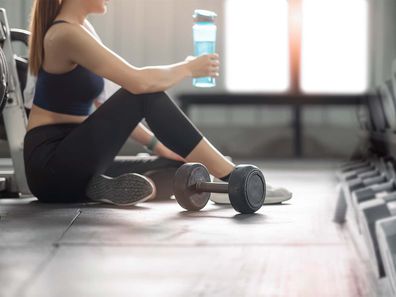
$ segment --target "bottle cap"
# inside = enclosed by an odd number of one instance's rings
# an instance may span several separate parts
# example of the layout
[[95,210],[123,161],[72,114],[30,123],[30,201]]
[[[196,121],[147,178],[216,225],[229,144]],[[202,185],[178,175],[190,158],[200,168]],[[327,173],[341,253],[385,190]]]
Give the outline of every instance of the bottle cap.
[[193,18],[195,22],[214,22],[214,21],[217,16],[218,15],[214,12],[206,10],[198,9],[194,11]]

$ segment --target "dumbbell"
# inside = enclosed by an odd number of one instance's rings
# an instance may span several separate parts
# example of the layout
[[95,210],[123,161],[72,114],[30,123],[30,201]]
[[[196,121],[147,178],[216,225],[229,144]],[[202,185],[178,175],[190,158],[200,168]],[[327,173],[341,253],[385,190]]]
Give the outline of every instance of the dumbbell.
[[[363,202],[368,200],[375,199],[377,193],[385,192],[389,192],[396,191],[396,173],[393,164],[389,163],[387,165],[387,170],[383,172],[385,179],[375,184],[372,184],[365,187],[359,188],[351,192],[352,202],[355,208],[357,208],[359,204]],[[375,178],[371,179],[374,180]]]
[[366,201],[371,200],[376,198],[376,194],[382,192],[391,192],[396,190],[396,173],[393,164],[389,162],[383,165],[386,166],[381,169],[381,175],[376,177],[370,178],[364,180],[363,184],[358,186],[349,192],[345,184],[344,189],[344,194],[347,199],[351,205],[351,208],[353,216],[359,227],[360,226],[359,222],[358,209],[360,204]]
[[384,182],[388,179],[390,179],[390,172],[394,170],[392,164],[384,159],[380,159],[377,163],[375,169],[371,171],[365,173],[359,174],[356,178],[345,181],[344,183],[349,192],[355,191],[361,188],[367,187],[373,185]]
[[[377,157],[372,160],[363,162],[358,166],[351,169],[349,167],[348,171],[341,171],[339,174],[340,185],[338,188],[338,196],[336,210],[335,212],[334,221],[338,223],[344,223],[346,217],[347,206],[353,203],[352,193],[356,191],[366,191],[364,189],[374,184],[384,182],[388,179],[392,179],[392,176],[388,177],[393,173],[393,166],[389,165],[389,157]],[[359,198],[362,194],[358,193]]]
[[228,193],[231,204],[236,211],[245,214],[250,214],[255,212],[260,209],[264,202],[266,193],[266,184],[265,179],[260,169],[252,165],[240,165],[235,168],[231,174],[228,183],[222,182],[211,182],[210,176],[209,172],[205,166],[199,163],[186,163],[177,170],[174,181],[174,192],[176,199],[180,206],[189,211],[197,211],[202,209],[208,203],[211,193]]
[[370,256],[369,258],[372,269],[378,277],[382,277],[385,275],[384,266],[386,259],[382,259],[379,249],[379,242],[376,231],[376,225],[379,221],[395,215],[395,210],[396,192],[391,192],[380,197],[365,201],[359,205],[358,210],[360,229],[365,240],[366,246]]
[[395,260],[395,254],[396,238],[395,234],[396,228],[396,217],[394,216],[377,221],[375,225],[378,243],[379,251],[382,259],[384,259],[383,263],[384,273],[390,285],[391,289],[390,296],[396,296],[396,278],[395,269],[396,265]]

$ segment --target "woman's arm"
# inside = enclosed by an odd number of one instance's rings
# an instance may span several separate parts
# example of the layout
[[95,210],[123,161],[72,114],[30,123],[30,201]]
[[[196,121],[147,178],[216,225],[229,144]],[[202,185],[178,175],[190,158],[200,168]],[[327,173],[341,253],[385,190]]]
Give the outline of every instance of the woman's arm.
[[218,76],[218,55],[207,55],[196,58],[191,58],[183,62],[165,66],[148,67],[140,68],[133,66],[96,40],[86,29],[79,25],[66,23],[57,25],[51,39],[45,42],[45,51],[55,52],[61,57],[65,57],[70,64],[78,64],[90,70],[98,75],[106,78],[116,83],[132,93],[137,94],[157,92],[164,91],[177,84],[184,79],[188,77],[213,76]]

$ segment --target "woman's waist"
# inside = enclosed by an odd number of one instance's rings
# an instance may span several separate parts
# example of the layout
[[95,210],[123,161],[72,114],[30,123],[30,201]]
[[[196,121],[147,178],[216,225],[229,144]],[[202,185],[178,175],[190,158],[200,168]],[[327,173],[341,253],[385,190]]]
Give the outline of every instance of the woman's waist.
[[35,105],[33,105],[29,117],[28,125],[27,129],[28,133],[31,129],[32,130],[41,126],[62,125],[78,125],[87,119],[88,116],[78,116],[58,113],[46,110]]
[[44,110],[34,105],[33,106],[29,118],[27,130],[24,141],[25,148],[25,153],[29,153],[35,148],[44,144],[53,144],[61,140],[82,123],[87,118],[84,116],[77,116],[58,114]]

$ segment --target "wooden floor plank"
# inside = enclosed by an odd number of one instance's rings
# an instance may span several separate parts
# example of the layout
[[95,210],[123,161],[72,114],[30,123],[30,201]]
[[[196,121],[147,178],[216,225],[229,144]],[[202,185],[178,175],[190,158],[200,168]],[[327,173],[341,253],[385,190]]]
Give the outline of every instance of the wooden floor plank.
[[240,215],[230,207],[218,206],[211,203],[202,211],[194,213],[185,212],[175,201],[167,203],[146,203],[131,209],[103,208],[84,208],[71,229],[63,238],[62,243],[73,244],[166,244],[192,245],[241,244],[245,245],[254,244],[287,244],[291,245],[306,244],[339,244],[342,239],[339,231],[331,221],[334,202],[334,186],[331,173],[323,170],[305,173],[291,171],[278,177],[273,173],[270,179],[280,184],[288,186],[294,192],[294,198],[289,202],[282,205],[265,206],[256,214],[252,216]]
[[[152,202],[129,208],[121,208],[92,204],[86,205],[50,206],[32,202],[0,201],[0,246],[9,249],[0,259],[13,278],[17,279],[20,263],[7,259],[12,255],[26,260],[27,266],[36,269],[33,274],[28,272],[19,280],[27,277],[31,280],[22,287],[24,296],[56,297],[71,296],[195,296],[304,296],[375,297],[379,296],[365,264],[359,257],[344,230],[332,222],[335,194],[334,164],[304,162],[272,164],[261,163],[268,183],[275,185],[287,186],[294,194],[293,200],[283,205],[265,206],[254,216],[238,215],[232,208],[210,204],[203,211],[196,213],[185,212],[173,201],[158,203]],[[35,248],[52,249],[54,256],[42,259],[34,254],[23,256],[22,248]]]
[[13,203],[9,200],[0,202],[0,247],[32,246],[41,245],[51,245],[61,239],[62,235],[67,229],[70,224],[79,213],[79,209],[74,206],[63,206],[45,205],[29,200],[20,200]]
[[344,296],[369,296],[370,292],[363,274],[363,268],[355,265],[353,256],[342,246],[298,246],[274,247],[270,246],[220,247],[131,247],[69,246],[61,247],[55,258],[32,286],[27,290],[28,296],[52,297],[75,296],[183,296],[280,296],[319,296],[323,297]]
[[54,247],[42,245],[33,247],[29,245],[25,246],[0,247],[0,297],[14,297],[21,296],[21,294],[27,286],[33,279],[35,275],[42,271],[48,259],[52,258],[50,254],[54,251]]

